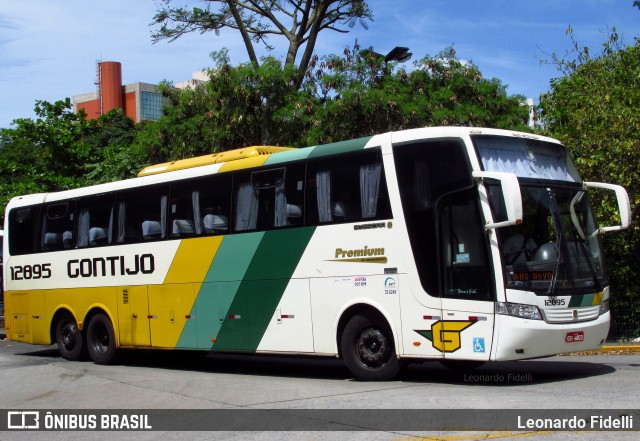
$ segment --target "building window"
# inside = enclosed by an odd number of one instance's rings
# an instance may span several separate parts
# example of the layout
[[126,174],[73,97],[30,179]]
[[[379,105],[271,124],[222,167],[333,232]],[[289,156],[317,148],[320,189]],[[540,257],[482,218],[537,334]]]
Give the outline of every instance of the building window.
[[156,93],[150,92],[140,91],[141,107],[141,118],[149,120],[155,120],[159,119],[162,115],[162,96]]

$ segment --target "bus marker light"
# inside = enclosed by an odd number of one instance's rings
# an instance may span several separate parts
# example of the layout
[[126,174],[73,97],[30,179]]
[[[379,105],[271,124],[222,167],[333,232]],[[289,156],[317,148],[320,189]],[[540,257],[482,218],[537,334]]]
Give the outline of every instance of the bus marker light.
[[241,315],[232,314],[227,317],[230,319],[241,319]]
[[414,344],[413,345],[417,347],[421,346],[421,342],[417,341],[416,341],[412,343]]
[[190,319],[193,317],[190,315],[185,315],[185,319]]
[[424,315],[423,318],[425,320],[440,320],[441,318],[440,316],[436,316]]
[[157,316],[155,315],[148,315],[147,318],[150,319],[157,319]]
[[211,337],[211,341],[214,343],[218,340],[216,339],[218,338],[214,337],[212,339]]
[[487,319],[487,317],[483,316],[469,316],[468,319],[470,321],[476,322],[477,321],[486,321]]

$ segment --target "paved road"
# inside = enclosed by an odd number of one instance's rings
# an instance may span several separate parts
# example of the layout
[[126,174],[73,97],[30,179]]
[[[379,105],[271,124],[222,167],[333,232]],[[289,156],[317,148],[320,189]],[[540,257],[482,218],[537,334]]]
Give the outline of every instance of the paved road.
[[[472,372],[453,372],[434,362],[410,366],[399,381],[381,382],[363,382],[355,380],[340,361],[267,357],[223,356],[205,357],[194,353],[138,352],[127,354],[118,366],[101,366],[88,362],[69,362],[60,357],[55,347],[32,346],[0,340],[0,408],[12,409],[346,409],[640,409],[640,355],[562,356],[532,361],[489,363]],[[509,439],[525,437],[532,440],[636,440],[639,432],[601,432],[597,433],[555,432],[518,432],[480,433],[473,432],[419,433],[391,430],[378,432],[220,432],[213,434],[186,432],[135,432],[135,439],[235,439],[284,439],[317,440],[334,439],[425,440],[463,441],[477,439]],[[0,433],[0,440],[23,439],[132,439],[132,433],[68,432]]]

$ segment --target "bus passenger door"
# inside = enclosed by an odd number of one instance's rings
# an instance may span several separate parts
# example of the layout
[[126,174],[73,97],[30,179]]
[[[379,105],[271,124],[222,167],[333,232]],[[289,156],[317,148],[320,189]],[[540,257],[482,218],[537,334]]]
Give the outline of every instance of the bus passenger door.
[[147,286],[127,286],[118,289],[118,326],[121,346],[139,346],[146,347],[150,346],[149,309],[148,310]]
[[439,205],[439,222],[442,280],[442,321],[440,332],[440,338],[445,359],[466,359],[489,360],[493,335],[495,288],[492,283],[492,272],[489,263],[488,243],[475,189],[471,189],[455,193],[442,199]]

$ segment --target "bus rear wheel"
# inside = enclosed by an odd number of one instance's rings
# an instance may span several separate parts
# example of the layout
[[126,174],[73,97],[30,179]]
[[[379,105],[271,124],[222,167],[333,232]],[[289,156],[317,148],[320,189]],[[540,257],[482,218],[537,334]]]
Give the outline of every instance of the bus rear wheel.
[[111,364],[116,360],[117,350],[114,330],[111,321],[106,315],[99,313],[90,320],[87,331],[87,343],[89,355],[94,362],[98,364]]
[[66,314],[57,322],[56,329],[56,342],[61,356],[66,359],[72,361],[77,361],[81,359],[85,353],[85,343],[82,333],[78,328],[76,321],[71,315]]
[[401,366],[396,354],[392,332],[384,319],[372,314],[354,316],[347,324],[342,335],[341,344],[342,356],[348,368],[357,378],[367,381],[381,381],[393,379],[400,371]]

